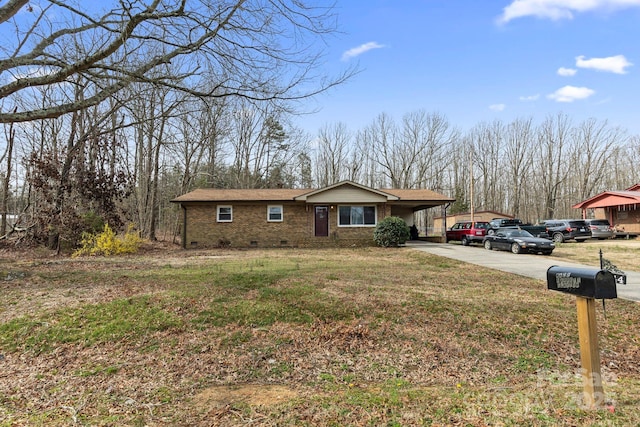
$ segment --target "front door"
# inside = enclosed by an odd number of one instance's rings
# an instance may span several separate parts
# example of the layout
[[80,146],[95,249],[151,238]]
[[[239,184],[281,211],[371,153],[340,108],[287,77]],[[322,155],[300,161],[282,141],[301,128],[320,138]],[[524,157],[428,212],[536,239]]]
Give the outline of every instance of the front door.
[[315,237],[325,237],[329,235],[329,211],[327,206],[315,206]]

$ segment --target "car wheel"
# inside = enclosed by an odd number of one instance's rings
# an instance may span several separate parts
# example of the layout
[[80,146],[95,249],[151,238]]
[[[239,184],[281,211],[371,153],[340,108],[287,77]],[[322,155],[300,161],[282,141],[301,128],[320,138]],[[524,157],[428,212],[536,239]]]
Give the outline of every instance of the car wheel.
[[563,243],[564,241],[564,237],[562,233],[554,233],[553,236],[553,241],[557,243]]
[[489,229],[487,232],[487,235],[492,235],[496,232],[492,229]]
[[489,240],[485,240],[484,244],[484,248],[487,250],[492,250],[492,245],[490,241]]
[[541,253],[546,256],[549,256],[553,253],[550,251],[545,252]]
[[465,236],[464,235],[461,239],[461,244],[464,246],[468,246],[470,242],[469,241],[467,237]]
[[511,249],[512,253],[517,254],[519,254],[521,252],[521,248],[519,244],[518,243],[514,243],[511,245]]

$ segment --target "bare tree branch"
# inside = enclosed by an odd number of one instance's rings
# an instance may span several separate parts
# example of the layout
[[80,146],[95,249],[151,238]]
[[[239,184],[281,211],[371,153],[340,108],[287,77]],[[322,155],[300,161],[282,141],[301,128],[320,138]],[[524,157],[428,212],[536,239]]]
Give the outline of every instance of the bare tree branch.
[[[323,58],[317,41],[334,30],[330,7],[308,6],[301,0],[134,0],[120,3],[118,7],[97,18],[66,1],[48,0],[51,14],[66,14],[68,21],[62,26],[39,20],[31,29],[17,34],[18,43],[13,55],[0,59],[0,73],[6,72],[13,76],[0,85],[0,99],[4,107],[0,115],[0,123],[19,122],[58,117],[103,102],[134,82],[163,86],[201,98],[238,97],[257,102],[296,101],[316,95],[344,82],[356,72],[351,68],[336,77],[328,78],[317,73]],[[61,101],[54,104],[28,106],[36,87],[51,87]],[[80,99],[66,94],[79,81],[86,81],[85,96]],[[160,68],[180,58],[181,67]],[[12,112],[14,106],[19,106],[18,111]]]
[[0,8],[0,24],[6,21],[16,15],[21,8],[26,4],[27,4],[29,0],[10,0],[7,4],[1,7]]

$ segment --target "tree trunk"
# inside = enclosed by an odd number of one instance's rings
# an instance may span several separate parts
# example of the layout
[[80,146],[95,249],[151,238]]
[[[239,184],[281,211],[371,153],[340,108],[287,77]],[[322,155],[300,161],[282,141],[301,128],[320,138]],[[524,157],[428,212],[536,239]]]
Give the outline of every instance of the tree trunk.
[[8,205],[10,186],[10,181],[12,170],[12,161],[15,136],[14,124],[11,122],[8,132],[8,143],[6,155],[7,157],[7,169],[3,185],[3,190],[0,210],[2,214],[0,221],[0,236],[5,236],[7,233],[7,223]]

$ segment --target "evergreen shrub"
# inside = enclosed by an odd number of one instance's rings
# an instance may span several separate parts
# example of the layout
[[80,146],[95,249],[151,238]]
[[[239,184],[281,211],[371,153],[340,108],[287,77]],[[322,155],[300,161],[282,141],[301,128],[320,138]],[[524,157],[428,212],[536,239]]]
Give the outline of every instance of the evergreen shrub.
[[394,247],[404,243],[410,238],[410,231],[409,227],[403,219],[398,217],[391,216],[385,218],[377,224],[374,234],[374,240],[377,245],[384,247]]

